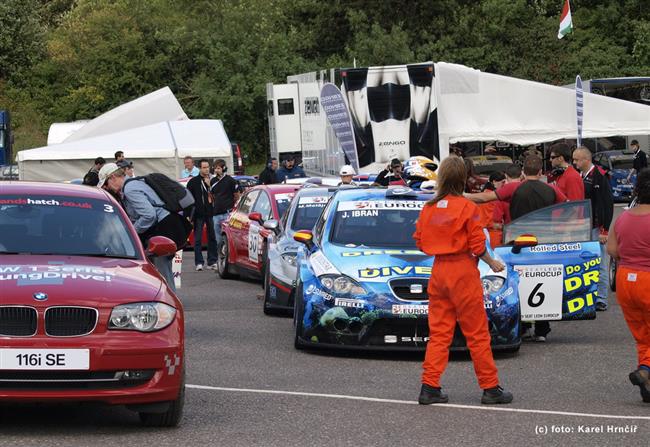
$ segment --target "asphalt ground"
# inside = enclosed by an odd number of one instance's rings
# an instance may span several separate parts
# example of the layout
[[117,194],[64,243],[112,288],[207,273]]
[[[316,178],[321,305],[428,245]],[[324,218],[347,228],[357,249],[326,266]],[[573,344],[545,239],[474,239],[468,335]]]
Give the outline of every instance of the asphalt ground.
[[493,407],[480,406],[480,393],[468,355],[453,355],[441,384],[450,397],[449,405],[420,406],[415,403],[419,392],[422,354],[376,354],[296,351],[293,346],[291,318],[264,316],[258,295],[262,291],[259,283],[243,280],[222,280],[212,271],[194,272],[191,253],[184,253],[183,285],[179,293],[185,305],[188,385],[184,420],[178,429],[141,428],[137,415],[122,408],[93,405],[4,405],[0,407],[0,445],[146,445],[293,446],[320,445],[336,446],[531,445],[648,445],[650,441],[650,405],[642,403],[637,389],[628,382],[627,375],[635,366],[635,346],[613,295],[608,312],[599,312],[595,321],[553,323],[547,344],[525,343],[517,354],[496,355],[502,385],[515,394],[512,405]]

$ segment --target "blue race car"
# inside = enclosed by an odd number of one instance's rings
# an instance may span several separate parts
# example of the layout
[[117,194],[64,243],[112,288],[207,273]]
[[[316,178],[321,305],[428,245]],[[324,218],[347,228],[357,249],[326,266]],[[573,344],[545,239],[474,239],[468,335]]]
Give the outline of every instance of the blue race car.
[[[293,239],[304,243],[297,257],[298,269],[294,310],[295,348],[312,347],[411,350],[424,350],[428,339],[428,297],[426,291],[434,259],[418,250],[412,238],[419,212],[432,195],[418,194],[408,188],[339,190],[331,199],[316,223],[313,231],[297,231]],[[493,273],[486,264],[480,262],[479,267],[484,289],[483,299],[489,322],[493,349],[517,350],[521,343],[520,320],[595,319],[595,293],[598,284],[599,244],[591,241],[591,213],[589,201],[581,201],[558,205],[531,213],[507,226],[504,232],[513,245],[498,248],[495,256],[506,262],[507,270],[501,273]],[[457,327],[451,349],[467,349],[462,332]],[[534,245],[535,237],[521,236],[537,232],[541,245]]]
[[272,314],[293,311],[295,286],[297,271],[296,257],[301,245],[293,239],[293,235],[300,230],[311,230],[325,207],[329,199],[337,189],[336,187],[313,187],[304,187],[297,192],[292,201],[290,207],[279,222],[272,219],[264,222],[264,227],[274,232],[267,238],[268,244],[265,266],[264,279],[264,296],[263,309],[265,314]]
[[603,168],[609,175],[609,180],[613,195],[615,201],[629,201],[632,196],[634,185],[636,181],[636,175],[632,175],[628,182],[628,178],[633,167],[634,153],[618,150],[612,150],[596,153],[593,159],[595,164]]

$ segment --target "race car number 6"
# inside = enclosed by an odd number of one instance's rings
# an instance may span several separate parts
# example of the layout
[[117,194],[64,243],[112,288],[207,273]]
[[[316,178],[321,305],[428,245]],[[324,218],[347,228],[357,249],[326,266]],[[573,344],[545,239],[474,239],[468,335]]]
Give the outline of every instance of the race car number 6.
[[[531,307],[538,307],[542,305],[544,301],[545,298],[545,294],[543,292],[539,292],[539,289],[542,287],[543,283],[538,283],[533,289],[530,294],[528,298],[528,305]],[[539,301],[535,302],[535,297],[539,298]]]

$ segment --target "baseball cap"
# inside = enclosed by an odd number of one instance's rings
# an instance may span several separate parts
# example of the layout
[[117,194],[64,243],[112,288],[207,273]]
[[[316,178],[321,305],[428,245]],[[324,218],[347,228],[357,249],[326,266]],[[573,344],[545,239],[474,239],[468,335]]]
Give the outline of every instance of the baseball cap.
[[97,187],[101,188],[106,181],[109,177],[121,168],[115,163],[106,163],[100,170],[98,175],[99,177],[99,182]]
[[116,163],[119,168],[124,168],[133,167],[133,162],[125,159]]
[[341,176],[356,175],[356,173],[354,169],[351,165],[345,165],[341,167],[339,174]]

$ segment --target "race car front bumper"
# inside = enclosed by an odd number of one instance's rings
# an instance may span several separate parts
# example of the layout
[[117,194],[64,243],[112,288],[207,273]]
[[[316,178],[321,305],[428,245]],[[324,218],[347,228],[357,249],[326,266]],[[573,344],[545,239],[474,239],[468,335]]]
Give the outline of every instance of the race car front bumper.
[[141,333],[130,331],[112,331],[81,337],[54,339],[50,337],[4,338],[0,341],[0,348],[22,349],[89,349],[89,368],[85,370],[56,370],[50,369],[14,370],[0,369],[0,400],[12,402],[94,401],[114,405],[131,405],[172,401],[178,398],[183,379],[184,365],[183,339],[176,322],[169,327],[155,333]]

